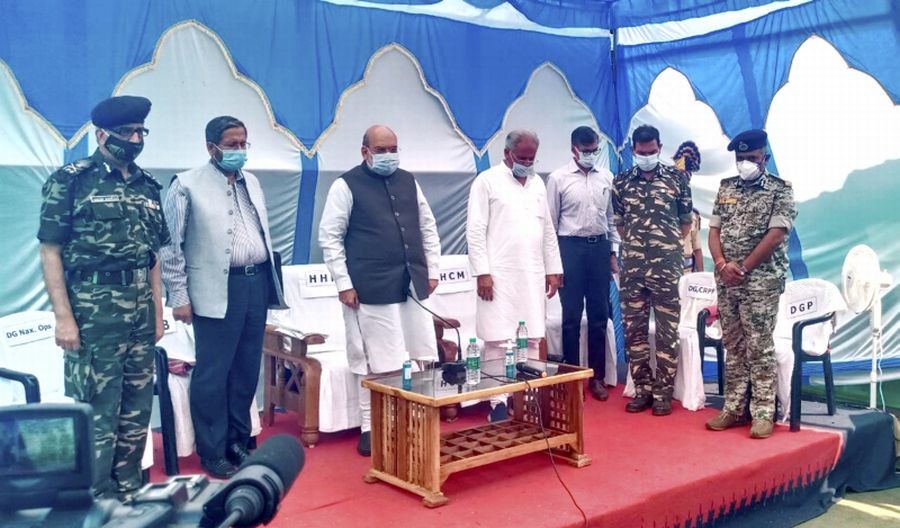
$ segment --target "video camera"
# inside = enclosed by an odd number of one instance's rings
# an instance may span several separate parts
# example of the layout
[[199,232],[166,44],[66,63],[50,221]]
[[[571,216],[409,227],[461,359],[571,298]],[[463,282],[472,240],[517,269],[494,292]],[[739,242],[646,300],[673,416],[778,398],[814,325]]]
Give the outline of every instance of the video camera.
[[114,500],[95,500],[92,491],[94,449],[91,407],[85,404],[29,404],[0,408],[0,526],[11,528],[64,526],[90,528],[112,527],[139,528],[194,526],[254,526],[266,524],[274,518],[280,502],[295,480],[304,463],[303,451],[296,439],[288,435],[274,435],[258,449],[229,481],[215,482],[202,475],[172,477],[164,483],[146,485],[136,494],[130,506]]

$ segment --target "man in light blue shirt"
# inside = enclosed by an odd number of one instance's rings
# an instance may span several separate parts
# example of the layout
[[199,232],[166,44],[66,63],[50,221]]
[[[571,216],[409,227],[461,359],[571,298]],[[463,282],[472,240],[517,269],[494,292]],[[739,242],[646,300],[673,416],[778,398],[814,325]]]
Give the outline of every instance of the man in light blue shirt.
[[612,173],[598,164],[601,148],[598,133],[589,127],[581,125],[571,133],[572,160],[549,175],[547,183],[547,196],[551,217],[557,233],[564,272],[564,279],[559,291],[562,308],[562,345],[565,363],[579,365],[580,335],[582,314],[586,305],[588,322],[588,361],[595,374],[589,385],[591,393],[598,400],[605,401],[609,396],[603,381],[606,368],[606,332],[609,313],[609,284],[612,272],[618,272],[615,254],[621,239],[613,224],[612,195]]

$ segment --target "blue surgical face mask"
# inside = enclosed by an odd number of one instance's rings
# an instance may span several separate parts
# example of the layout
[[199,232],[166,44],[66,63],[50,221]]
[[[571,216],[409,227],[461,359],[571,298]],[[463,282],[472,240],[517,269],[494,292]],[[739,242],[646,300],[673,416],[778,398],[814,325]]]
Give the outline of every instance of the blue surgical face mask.
[[395,172],[399,166],[399,154],[395,152],[389,152],[385,153],[372,153],[372,161],[369,165],[370,169],[377,174],[385,177],[389,176]]
[[240,170],[244,165],[247,159],[247,150],[224,150],[216,146],[216,147],[222,154],[222,159],[217,161],[217,163],[222,170],[229,172],[234,172]]

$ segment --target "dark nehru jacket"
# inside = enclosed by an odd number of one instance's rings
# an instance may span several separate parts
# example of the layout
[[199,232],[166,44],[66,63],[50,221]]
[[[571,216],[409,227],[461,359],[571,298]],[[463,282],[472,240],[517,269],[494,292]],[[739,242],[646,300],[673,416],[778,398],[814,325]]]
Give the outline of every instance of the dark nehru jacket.
[[361,304],[391,304],[405,301],[411,279],[420,300],[428,297],[428,272],[420,226],[416,184],[412,174],[399,168],[386,178],[376,174],[364,163],[342,175],[352,194],[353,204],[344,241],[348,271]]

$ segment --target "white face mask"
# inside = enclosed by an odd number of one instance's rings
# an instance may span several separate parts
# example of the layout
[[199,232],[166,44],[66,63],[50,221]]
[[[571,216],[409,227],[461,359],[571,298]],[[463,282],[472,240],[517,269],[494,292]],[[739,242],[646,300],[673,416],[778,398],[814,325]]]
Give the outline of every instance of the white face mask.
[[659,162],[659,153],[645,156],[635,154],[634,157],[635,164],[639,167],[639,169],[645,172],[649,172],[653,170],[658,166]]
[[590,169],[594,167],[597,162],[599,158],[599,152],[587,153],[579,151],[578,154],[578,164],[582,167],[586,169]]
[[512,169],[513,175],[518,178],[526,178],[534,174],[534,169],[533,165],[526,166],[514,161]]
[[761,172],[757,164],[749,160],[744,160],[736,163],[737,170],[739,175],[742,180],[747,181],[754,180],[759,176]]
[[399,165],[399,154],[389,152],[385,153],[372,154],[372,162],[370,165],[370,169],[377,174],[385,177],[393,174]]

